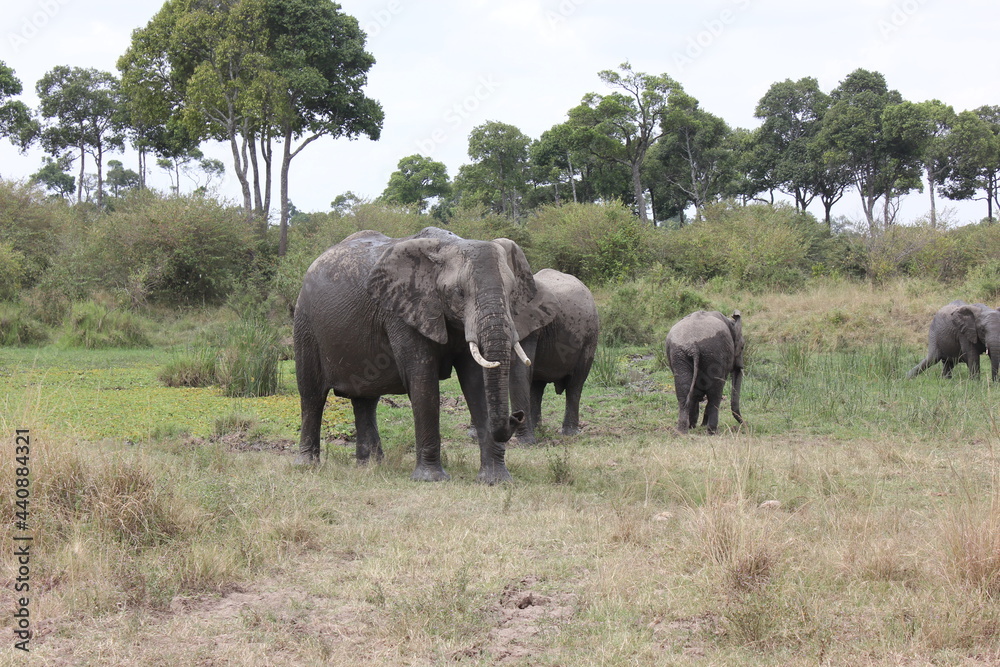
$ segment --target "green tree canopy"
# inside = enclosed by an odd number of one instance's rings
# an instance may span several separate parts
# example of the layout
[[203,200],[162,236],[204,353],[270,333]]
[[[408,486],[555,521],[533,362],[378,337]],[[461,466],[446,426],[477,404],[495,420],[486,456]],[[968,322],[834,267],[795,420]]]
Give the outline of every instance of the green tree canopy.
[[41,140],[46,151],[57,158],[69,150],[75,152],[74,159],[79,159],[79,176],[77,182],[77,200],[82,202],[86,157],[88,153],[94,158],[97,171],[97,204],[103,205],[103,165],[105,152],[122,149],[124,142],[123,128],[117,110],[120,105],[119,82],[112,74],[94,69],[65,66],[57,66],[44,75],[36,84],[36,91],[40,100],[40,115],[47,121],[41,132]]
[[421,213],[425,211],[428,199],[435,197],[445,197],[450,194],[451,189],[445,164],[420,155],[411,155],[400,160],[396,171],[391,174],[389,182],[381,197],[384,201],[413,206]]
[[920,151],[922,144],[918,132],[911,131],[920,125],[909,121],[914,111],[911,107],[891,111],[903,102],[900,92],[889,89],[882,74],[859,69],[847,76],[831,94],[831,106],[824,117],[821,139],[825,148],[824,155],[829,164],[842,165],[849,173],[861,196],[863,210],[870,228],[875,228],[875,207],[880,198],[883,206],[882,223],[887,227],[894,218],[893,206],[900,196],[920,186]]
[[532,140],[513,125],[493,121],[489,121],[472,130],[469,137],[468,154],[473,161],[473,165],[463,165],[456,179],[455,187],[461,199],[474,203],[480,203],[513,220],[519,216],[521,208],[521,200],[527,190],[528,148]]
[[1000,106],[982,106],[973,111],[964,111],[958,115],[946,140],[947,152],[951,166],[942,186],[942,194],[950,199],[960,200],[973,199],[986,201],[989,221],[994,221],[994,205],[1000,208]]
[[22,93],[22,85],[12,69],[6,66],[4,62],[0,60],[0,136],[6,137],[16,146],[24,150],[33,139],[38,127],[32,118],[30,109],[22,102],[11,98]]
[[582,103],[569,112],[570,121],[578,127],[590,130],[588,145],[591,152],[601,160],[613,162],[627,166],[631,172],[633,197],[638,214],[643,222],[648,222],[648,217],[641,170],[647,151],[661,135],[660,125],[667,112],[667,104],[671,96],[681,91],[680,85],[666,74],[657,76],[633,71],[630,63],[626,62],[619,66],[620,72],[605,70],[599,73],[601,80],[609,86],[618,90],[606,96],[590,93],[584,97]]

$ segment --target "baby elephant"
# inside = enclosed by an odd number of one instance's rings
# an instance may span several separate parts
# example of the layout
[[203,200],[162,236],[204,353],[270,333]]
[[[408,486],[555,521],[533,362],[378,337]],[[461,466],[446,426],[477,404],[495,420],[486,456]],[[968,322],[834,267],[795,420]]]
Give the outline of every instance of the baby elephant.
[[960,300],[955,300],[941,308],[933,317],[929,330],[927,356],[907,373],[907,377],[912,378],[938,362],[943,361],[943,377],[950,378],[955,365],[963,360],[968,365],[970,379],[978,377],[980,368],[980,355],[984,352],[989,353],[992,369],[992,380],[997,380],[1000,363],[1000,312],[981,304],[968,304]]
[[730,319],[717,311],[697,311],[683,318],[672,327],[666,338],[666,357],[674,377],[676,394],[679,406],[678,431],[683,434],[691,427],[697,425],[700,401],[707,396],[708,401],[702,425],[707,425],[709,434],[717,433],[719,409],[727,376],[732,375],[731,411],[738,423],[744,423],[740,411],[740,396],[744,364],[743,358],[744,344],[740,312],[736,310]]

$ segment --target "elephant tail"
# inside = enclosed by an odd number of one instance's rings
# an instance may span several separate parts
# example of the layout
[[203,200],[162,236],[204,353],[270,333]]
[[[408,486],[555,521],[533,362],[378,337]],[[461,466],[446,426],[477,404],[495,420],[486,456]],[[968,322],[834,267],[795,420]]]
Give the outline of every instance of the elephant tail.
[[696,347],[692,354],[692,371],[691,382],[685,404],[689,409],[694,396],[698,378],[699,368],[699,351]]

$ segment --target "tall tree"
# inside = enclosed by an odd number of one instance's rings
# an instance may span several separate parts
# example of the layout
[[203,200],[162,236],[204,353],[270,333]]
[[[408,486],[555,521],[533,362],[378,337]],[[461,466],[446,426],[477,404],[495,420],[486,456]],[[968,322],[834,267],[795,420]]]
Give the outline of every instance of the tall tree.
[[377,141],[380,136],[384,115],[381,105],[364,94],[368,72],[376,60],[365,49],[366,36],[355,17],[341,13],[339,5],[328,0],[267,0],[266,24],[267,36],[267,75],[262,78],[270,95],[258,95],[267,103],[262,107],[271,113],[262,115],[261,127],[268,129],[273,127],[282,141],[280,188],[281,208],[279,254],[284,254],[287,242],[287,227],[289,215],[288,180],[291,161],[308,145],[322,137],[355,139],[363,135]]
[[450,193],[451,189],[447,174],[446,165],[421,155],[411,155],[400,160],[396,171],[391,174],[386,188],[381,197],[384,201],[406,205],[415,206],[420,214],[426,210],[428,199],[435,197],[445,197]]
[[15,145],[24,150],[33,139],[37,129],[37,125],[32,118],[30,109],[22,102],[11,98],[22,93],[22,85],[12,69],[6,66],[4,62],[0,60],[0,137],[6,137]]
[[683,194],[689,203],[695,207],[697,217],[705,204],[718,196],[727,194],[732,184],[735,155],[731,139],[732,131],[723,119],[701,109],[694,97],[676,92],[671,97],[666,114],[661,122],[662,135],[656,145],[655,154],[650,155],[658,165],[664,179]]
[[822,119],[830,103],[829,97],[820,90],[817,80],[808,76],[797,81],[787,80],[773,84],[759,102],[754,115],[763,121],[758,134],[758,157],[768,166],[773,179],[781,190],[793,197],[797,209],[803,211],[817,195],[816,184],[818,173],[822,167],[816,161],[810,147],[818,135]]
[[888,89],[883,74],[858,69],[847,76],[831,94],[831,107],[824,116],[821,140],[826,148],[825,156],[829,164],[840,164],[848,169],[861,197],[863,210],[870,228],[876,228],[875,206],[882,199],[882,225],[889,226],[895,218],[894,205],[899,197],[920,185],[920,140],[908,130],[916,127],[901,116],[913,110],[889,111],[889,117],[896,113],[892,123],[886,125],[887,111],[904,102],[898,91]]
[[950,167],[941,189],[944,196],[954,200],[976,199],[987,202],[988,221],[994,222],[994,205],[1000,208],[1000,106],[982,106],[973,111],[964,111],[958,115],[946,141]]
[[58,157],[68,150],[76,151],[75,159],[79,159],[79,176],[77,182],[77,201],[82,202],[86,157],[88,153],[94,158],[97,172],[96,181],[97,205],[103,205],[103,170],[104,154],[109,151],[120,150],[124,142],[123,128],[117,110],[120,104],[119,82],[111,73],[85,68],[57,66],[44,75],[35,86],[40,101],[39,114],[47,121],[41,132],[41,141],[47,152]]
[[902,140],[912,142],[918,146],[918,155],[926,175],[930,199],[930,221],[932,225],[937,225],[936,191],[950,169],[947,139],[956,116],[953,108],[937,100],[918,103],[904,102],[885,111],[885,123],[890,135],[897,141]]
[[521,200],[528,188],[527,179],[528,151],[531,139],[513,125],[493,121],[489,121],[472,130],[469,137],[468,154],[473,161],[473,165],[463,165],[456,180],[456,188],[465,199],[490,205],[497,212],[511,219],[518,218],[521,210]]
[[626,165],[631,171],[633,197],[638,214],[643,222],[649,222],[642,180],[642,167],[649,149],[661,135],[661,123],[666,114],[669,99],[681,89],[680,85],[666,74],[657,76],[633,71],[630,63],[626,62],[619,66],[620,72],[605,70],[599,73],[600,80],[618,91],[605,96],[594,93],[587,94],[580,105],[569,112],[571,122],[579,126],[592,129],[590,149],[600,159]]

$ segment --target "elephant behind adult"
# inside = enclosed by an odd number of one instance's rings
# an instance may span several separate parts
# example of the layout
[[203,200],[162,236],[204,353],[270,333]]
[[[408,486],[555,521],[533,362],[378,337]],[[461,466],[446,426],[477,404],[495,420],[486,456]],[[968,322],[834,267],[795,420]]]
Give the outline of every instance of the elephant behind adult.
[[579,411],[582,389],[591,369],[597,347],[599,330],[599,316],[593,296],[588,288],[576,277],[551,269],[543,269],[534,275],[537,294],[532,303],[539,310],[553,314],[552,320],[520,341],[533,364],[513,368],[511,374],[511,407],[526,411],[527,417],[516,433],[519,443],[531,444],[535,442],[535,429],[540,419],[542,399],[547,384],[552,383],[557,394],[565,394],[565,408],[561,431],[562,435],[573,435],[579,432]]
[[731,412],[738,423],[743,423],[740,408],[740,397],[744,365],[743,354],[745,343],[742,333],[741,315],[736,310],[730,319],[718,311],[697,311],[686,316],[673,326],[666,337],[665,348],[668,364],[674,376],[675,390],[679,407],[678,431],[685,434],[690,427],[697,425],[700,401],[707,396],[708,401],[702,425],[707,425],[709,434],[717,433],[719,409],[727,376],[732,376]]
[[955,300],[939,309],[933,318],[929,328],[927,356],[907,373],[907,378],[912,378],[938,362],[943,362],[943,377],[950,378],[955,365],[963,361],[967,364],[970,378],[977,378],[980,371],[980,356],[984,351],[989,353],[992,370],[992,379],[996,382],[1000,368],[1000,312],[981,304],[968,304],[960,300]]
[[505,443],[525,416],[508,408],[509,374],[514,352],[526,360],[517,331],[544,324],[545,313],[533,315],[529,303],[535,295],[532,273],[517,244],[467,240],[443,230],[429,227],[413,237],[394,239],[373,231],[358,232],[324,252],[308,269],[297,302],[294,320],[296,371],[302,414],[299,461],[319,461],[321,420],[328,392],[351,399],[355,420],[358,463],[383,456],[375,414],[378,401],[383,394],[408,394],[412,407],[416,440],[416,465],[412,479],[430,481],[448,479],[440,458],[439,382],[456,370],[480,443],[481,465],[477,480],[490,484],[511,479],[505,464]]

